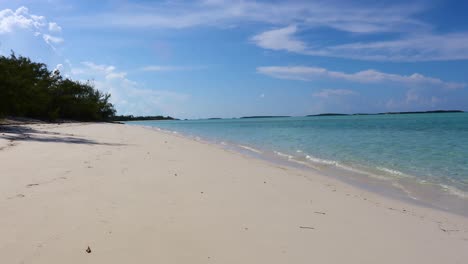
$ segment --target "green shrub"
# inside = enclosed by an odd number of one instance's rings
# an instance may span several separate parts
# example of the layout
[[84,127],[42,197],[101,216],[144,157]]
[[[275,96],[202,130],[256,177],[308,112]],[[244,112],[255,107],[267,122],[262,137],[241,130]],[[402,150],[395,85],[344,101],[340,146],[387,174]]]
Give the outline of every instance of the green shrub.
[[115,114],[114,106],[109,102],[110,94],[105,94],[94,88],[90,82],[84,83],[63,78],[59,71],[52,72],[48,70],[45,64],[33,62],[28,58],[14,55],[13,51],[9,57],[0,56],[0,116],[17,116],[51,120],[66,119],[85,121],[97,121],[110,120]]

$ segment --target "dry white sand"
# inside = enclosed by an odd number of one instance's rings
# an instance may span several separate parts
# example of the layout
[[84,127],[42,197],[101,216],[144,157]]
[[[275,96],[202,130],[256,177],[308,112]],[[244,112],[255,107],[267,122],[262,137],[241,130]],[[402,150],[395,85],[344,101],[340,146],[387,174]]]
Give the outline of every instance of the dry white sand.
[[[212,263],[468,263],[468,218],[404,203],[377,195],[329,178],[293,168],[282,167],[227,151],[214,146],[143,128],[112,124],[66,124],[62,125],[32,125],[25,135],[0,134],[0,259],[0,263],[10,264],[17,263]],[[91,253],[85,251],[89,245]]]

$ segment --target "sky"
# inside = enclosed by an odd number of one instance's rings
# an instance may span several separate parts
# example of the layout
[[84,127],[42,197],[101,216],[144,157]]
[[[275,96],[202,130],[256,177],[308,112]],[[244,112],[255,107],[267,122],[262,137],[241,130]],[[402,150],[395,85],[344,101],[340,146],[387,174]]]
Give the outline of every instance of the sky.
[[468,110],[468,1],[369,1],[365,0],[357,1],[249,1],[208,0],[192,1],[108,0],[98,1],[76,0],[0,0],[0,55],[8,56],[12,50],[16,53],[47,64],[49,69],[58,69],[65,76],[76,80],[91,81],[97,89],[111,94],[111,100],[119,114],[148,115],[168,115],[179,118],[235,117],[257,115],[288,115],[297,116],[322,113],[365,113],[446,109]]

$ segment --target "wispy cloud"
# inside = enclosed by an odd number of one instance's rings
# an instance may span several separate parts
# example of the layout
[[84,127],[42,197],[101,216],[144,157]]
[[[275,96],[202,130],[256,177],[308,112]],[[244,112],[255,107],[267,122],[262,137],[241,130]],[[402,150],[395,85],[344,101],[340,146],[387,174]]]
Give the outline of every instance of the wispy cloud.
[[160,65],[151,65],[141,68],[142,71],[151,72],[160,72],[179,71],[184,71],[201,69],[202,67],[181,66],[176,66]]
[[105,79],[124,78],[126,77],[127,73],[125,72],[121,72],[117,71],[115,66],[111,66],[99,64],[97,64],[93,62],[87,61],[83,61],[85,62],[81,62],[82,67],[72,67],[71,70],[71,74],[76,75],[93,76],[104,77]]
[[346,96],[358,94],[354,91],[345,89],[322,89],[321,91],[313,93],[312,95],[315,97],[319,97],[326,98],[340,96]]
[[37,15],[30,13],[28,8],[22,6],[15,10],[9,9],[0,10],[0,34],[13,34],[17,31],[22,30],[27,30],[31,32],[34,36],[42,36],[43,40],[50,46],[54,49],[56,48],[53,44],[63,43],[64,39],[60,37],[51,35],[51,33],[58,33],[61,31],[61,27],[57,23],[53,22],[48,23],[46,17]]
[[461,32],[459,33],[439,34],[437,35],[433,34],[413,35],[396,40],[392,40],[363,43],[365,42],[347,44],[328,47],[320,51],[331,56],[360,59],[377,60],[412,61],[450,60],[457,60],[468,59],[468,32]]
[[62,30],[62,29],[58,24],[54,22],[50,22],[48,28],[50,32],[61,32]]
[[259,46],[266,49],[277,50],[284,50],[292,52],[302,53],[308,50],[305,43],[294,38],[293,34],[297,32],[297,28],[294,24],[290,26],[278,29],[267,31],[252,37],[252,41]]
[[[366,60],[393,61],[414,61],[457,60],[468,59],[468,50],[467,46],[468,32],[453,32],[448,34],[432,33],[434,26],[420,20],[418,16],[429,8],[424,2],[401,4],[390,3],[380,4],[369,4],[349,3],[345,1],[329,1],[325,2],[320,0],[267,2],[259,1],[229,1],[206,0],[202,1],[165,1],[141,4],[133,4],[126,2],[116,6],[115,10],[65,18],[62,20],[85,27],[102,27],[148,29],[185,29],[195,27],[208,27],[229,28],[233,25],[240,26],[255,23],[275,28],[258,33],[250,39],[261,48],[273,50],[283,50],[307,55],[324,56]],[[320,34],[312,35],[315,37],[302,40],[297,37],[297,32],[306,35],[315,30],[324,28],[338,31],[341,35],[342,44],[332,44]],[[383,41],[369,41],[370,38],[356,38],[356,36],[376,35]],[[398,33],[385,35],[381,33]],[[351,38],[349,33],[353,33]]]
[[427,33],[420,35],[412,35],[396,40],[389,40],[373,42],[364,42],[327,46],[311,46],[296,37],[295,34],[298,30],[296,26],[288,26],[286,27],[263,32],[251,38],[254,43],[261,48],[273,50],[281,50],[309,55],[350,58],[354,59],[384,61],[422,61],[445,60],[455,60],[468,59],[468,32],[454,33],[439,35],[435,35]]
[[402,97],[398,98],[390,98],[384,102],[384,106],[387,110],[394,111],[401,111],[401,109],[413,110],[430,109],[439,109],[442,105],[442,109],[445,104],[445,108],[449,97],[445,94],[438,91],[432,90],[426,91],[423,89],[408,89]]
[[64,39],[59,37],[55,37],[48,34],[42,34],[44,41],[48,44],[55,44],[64,42]]
[[416,73],[409,75],[401,75],[382,72],[370,69],[353,73],[348,73],[337,71],[331,71],[327,69],[318,67],[296,66],[268,66],[264,67],[258,67],[256,72],[276,78],[307,81],[317,78],[325,78],[342,80],[361,83],[386,83],[390,82],[407,85],[430,85],[437,86],[448,89],[458,89],[466,87],[466,83],[447,82],[440,79],[426,76]]
[[116,66],[93,63],[95,62],[85,61],[78,67],[71,66],[70,72],[72,77],[84,80],[92,80],[97,89],[111,94],[111,101],[116,107],[119,114],[150,115],[158,114],[169,115],[177,115],[181,110],[181,106],[191,97],[187,94],[179,93],[168,90],[160,89],[152,89],[144,87],[141,83],[132,80],[127,77],[127,72],[118,70]]
[[426,24],[411,17],[425,9],[423,5],[412,4],[408,5],[391,5],[384,8],[361,5],[349,5],[345,3],[337,3],[318,1],[293,1],[275,2],[245,1],[193,1],[187,2],[169,1],[146,4],[145,6],[128,4],[114,13],[101,13],[93,17],[83,18],[73,18],[82,20],[87,26],[144,27],[185,28],[197,26],[210,26],[252,21],[280,25],[299,23],[311,27],[329,27],[340,31],[364,33],[375,32],[387,32],[394,31],[405,32],[411,28],[427,28]]

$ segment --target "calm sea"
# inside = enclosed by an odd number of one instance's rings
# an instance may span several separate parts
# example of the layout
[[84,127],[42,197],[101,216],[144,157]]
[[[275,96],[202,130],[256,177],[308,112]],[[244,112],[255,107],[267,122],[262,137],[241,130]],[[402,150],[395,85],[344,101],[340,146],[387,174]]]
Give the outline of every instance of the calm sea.
[[356,178],[379,180],[398,189],[411,199],[420,201],[443,209],[454,210],[464,214],[468,213],[468,113],[446,113],[442,114],[421,114],[305,117],[206,120],[174,121],[147,121],[129,122],[129,124],[149,126],[216,143],[237,148],[258,155],[273,157],[308,166],[312,169],[341,171]]

